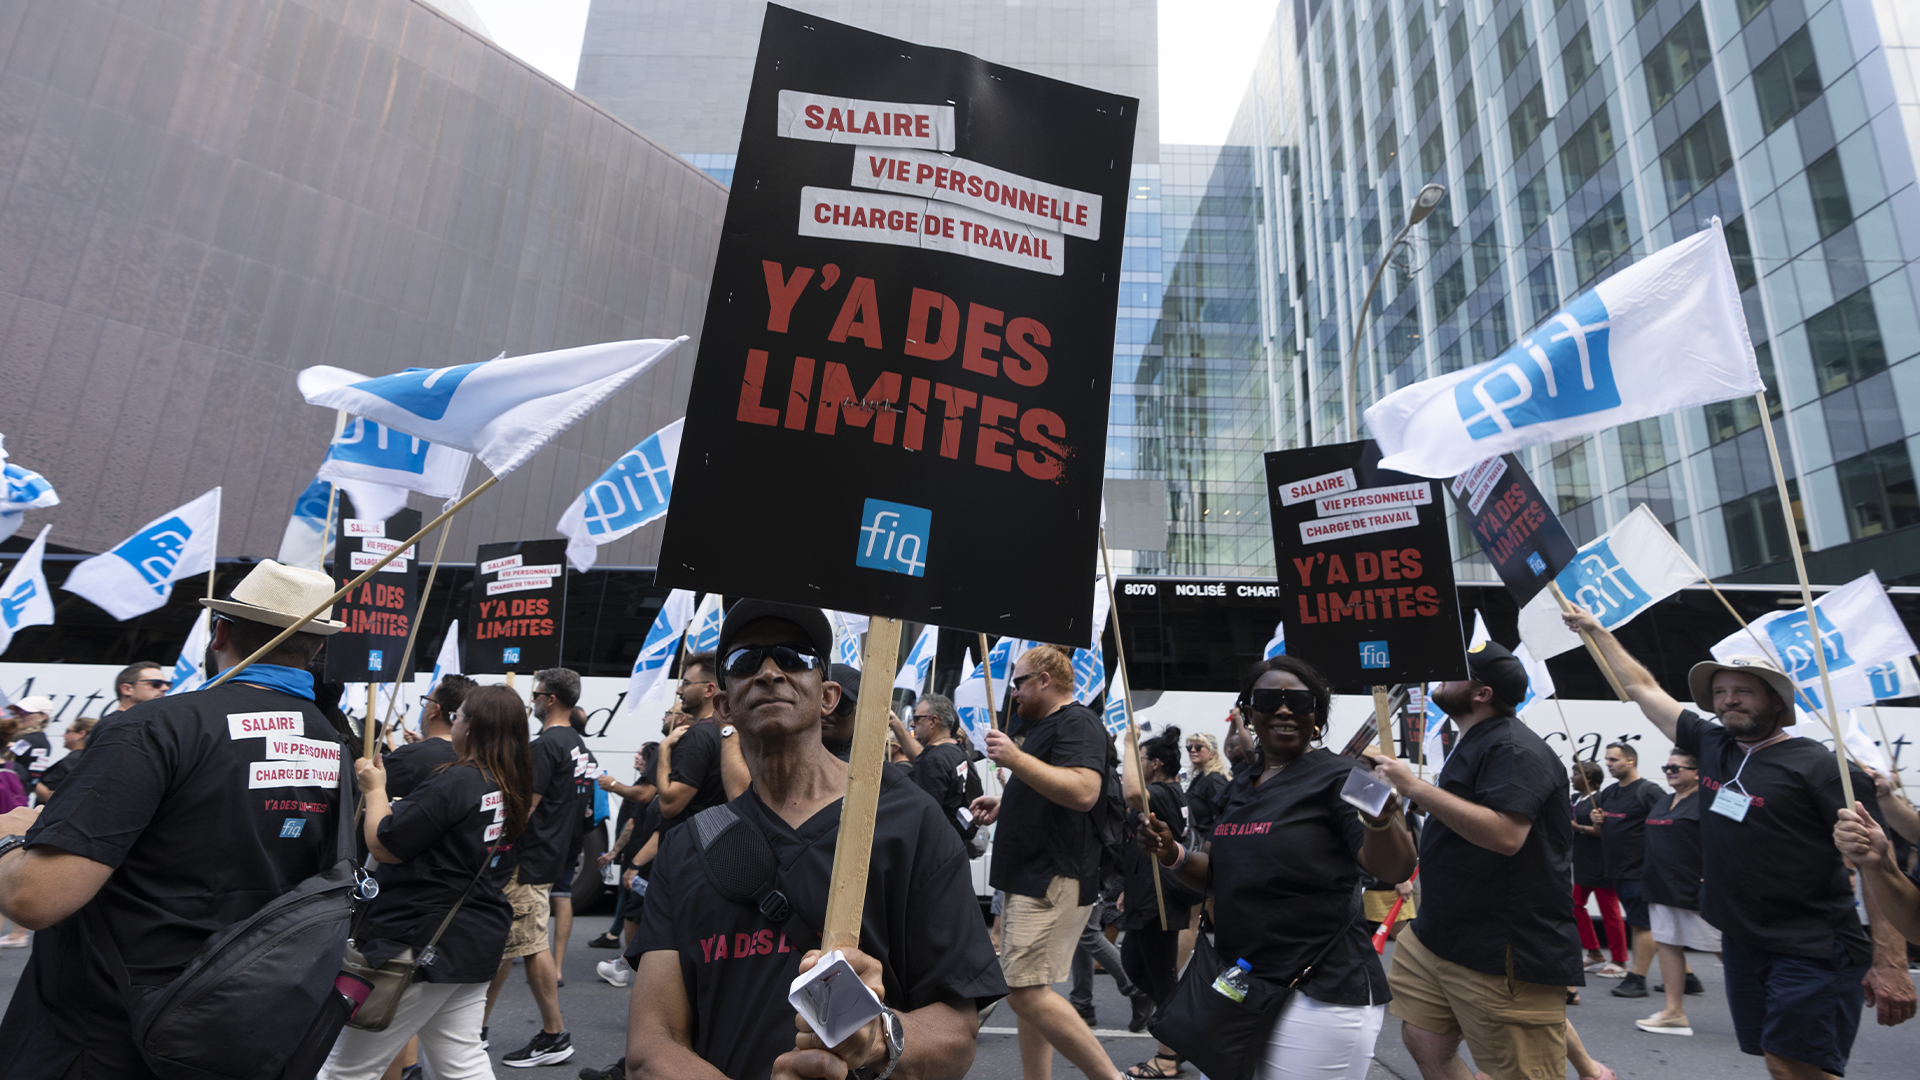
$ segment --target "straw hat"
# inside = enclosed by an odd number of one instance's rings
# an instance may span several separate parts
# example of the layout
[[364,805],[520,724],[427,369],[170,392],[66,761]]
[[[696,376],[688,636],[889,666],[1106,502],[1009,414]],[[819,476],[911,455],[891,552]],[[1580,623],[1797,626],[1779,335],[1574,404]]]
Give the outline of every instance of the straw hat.
[[[327,574],[318,571],[286,566],[271,560],[263,560],[235,587],[228,600],[200,599],[201,604],[217,613],[277,627],[295,626],[303,616],[328,599],[337,589]],[[332,610],[330,604],[319,616],[299,626],[302,632],[320,635],[331,635],[345,629],[345,623],[331,620]]]
[[1714,712],[1712,684],[1714,675],[1721,671],[1741,672],[1759,678],[1779,695],[1782,701],[1791,706],[1795,699],[1796,689],[1792,679],[1769,659],[1752,656],[1733,656],[1725,662],[1706,661],[1695,664],[1689,671],[1689,688],[1696,705],[1710,714]]

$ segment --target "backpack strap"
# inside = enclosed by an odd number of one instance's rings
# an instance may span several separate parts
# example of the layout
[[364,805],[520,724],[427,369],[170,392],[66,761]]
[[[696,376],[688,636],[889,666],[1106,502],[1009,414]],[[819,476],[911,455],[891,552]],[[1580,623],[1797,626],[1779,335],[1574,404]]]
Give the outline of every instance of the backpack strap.
[[779,886],[777,862],[769,842],[760,828],[737,812],[731,805],[722,803],[696,814],[692,822],[699,861],[710,882],[725,899],[752,908],[782,927],[791,943],[809,949],[819,941],[819,931],[806,923]]

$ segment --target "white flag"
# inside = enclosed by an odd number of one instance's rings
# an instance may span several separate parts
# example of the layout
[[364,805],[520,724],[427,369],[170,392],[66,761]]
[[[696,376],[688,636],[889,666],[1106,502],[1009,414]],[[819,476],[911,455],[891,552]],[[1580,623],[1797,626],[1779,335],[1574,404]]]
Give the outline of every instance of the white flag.
[[1073,698],[1078,703],[1088,705],[1101,694],[1108,680],[1103,650],[1097,644],[1093,647],[1075,650],[1072,656],[1071,665],[1075,680]]
[[1916,675],[1915,666],[1910,658],[1903,658],[1880,664],[1869,665],[1867,671],[1875,700],[1880,701],[1920,696],[1920,675]]
[[831,662],[848,665],[858,671],[862,665],[860,636],[866,632],[870,622],[870,616],[826,610],[835,632],[834,655]]
[[324,549],[332,488],[330,481],[317,478],[299,495],[284,532],[277,559],[281,564],[322,570],[326,553]]
[[76,564],[62,587],[87,599],[122,622],[163,606],[170,595],[173,581],[209,574],[214,569],[222,489],[218,487],[148,524],[109,551]]
[[597,561],[597,547],[625,536],[667,513],[684,421],[684,416],[640,441],[591,484],[568,506],[556,528],[570,540],[566,551],[572,567],[585,573]]
[[709,592],[703,596],[688,632],[687,653],[691,655],[715,650],[718,644],[724,617],[721,594]]
[[1422,740],[1422,761],[1433,768],[1436,773],[1444,764],[1445,755],[1444,738],[1444,729],[1448,716],[1432,699],[1433,685],[1426,688],[1424,711],[1425,724]]
[[370,377],[336,367],[318,366],[301,370],[296,383],[308,403],[340,409],[440,445],[473,453],[497,476],[504,476],[685,340],[684,336],[671,340],[653,339],[622,341],[435,369],[411,369],[391,375]]
[[[1871,572],[1814,600],[1820,624],[1821,640],[1836,707],[1843,709],[1870,705],[1877,698],[1873,668],[1906,660],[1916,649],[1875,572]],[[1820,672],[1804,607],[1791,610],[1769,613],[1722,640],[1711,649],[1717,659],[1762,653],[1777,662],[1800,689],[1799,709],[1825,714]]]
[[1761,392],[1762,386],[1722,228],[1717,217],[1710,227],[1650,255],[1580,296],[1494,360],[1398,389],[1365,411],[1367,426],[1384,455],[1379,467],[1429,477],[1452,477],[1488,458],[1542,442],[1574,438],[1645,418]]
[[202,608],[177,658],[172,677],[173,684],[167,693],[172,695],[190,692],[198,689],[208,681],[209,675],[204,669],[207,649],[210,643],[210,610]]
[[41,474],[9,461],[4,446],[4,436],[0,436],[0,542],[10,537],[22,526],[25,510],[52,508],[61,501],[50,483]]
[[1284,622],[1278,622],[1275,627],[1273,635],[1263,647],[1262,659],[1269,659],[1286,654]]
[[962,723],[975,747],[982,753],[986,752],[985,733],[993,727],[993,714],[989,707],[984,677],[981,667],[974,660],[974,656],[970,648],[964,652],[963,670],[968,673],[956,688],[953,700]]
[[1009,700],[1011,678],[1017,661],[1034,643],[1027,640],[1001,636],[989,650],[987,662],[987,674],[996,704],[1003,709]]
[[1108,685],[1103,719],[1104,725],[1110,735],[1115,735],[1125,730],[1127,725],[1126,692],[1124,670],[1117,666]]
[[[1659,601],[1701,578],[1696,566],[1644,504],[1639,505],[1607,534],[1579,549],[1574,560],[1555,579],[1568,600],[1592,613],[1604,628],[1613,631]],[[1544,660],[1582,646],[1579,637],[1563,625],[1560,609],[1550,590],[1542,590],[1519,613],[1519,634],[1533,656]]]
[[922,630],[896,676],[892,687],[910,691],[917,695],[922,693],[937,653],[939,634],[939,627],[929,623]]
[[[1556,687],[1544,661],[1535,660],[1523,641],[1512,651],[1515,658],[1520,661],[1529,678],[1528,696],[1516,707],[1516,715],[1523,715],[1531,708],[1556,694]],[[1478,623],[1478,612],[1475,619]]]
[[642,700],[649,697],[665,684],[682,635],[693,615],[694,595],[690,590],[674,589],[669,594],[651,625],[632,669],[627,697],[627,712],[634,712]]
[[0,588],[0,655],[9,647],[16,631],[26,626],[53,625],[54,609],[43,568],[43,558],[47,535],[51,527],[47,524],[17,561]]
[[1857,709],[1848,709],[1847,720],[1842,729],[1845,746],[1851,758],[1885,775],[1891,776],[1891,764],[1883,747],[1866,729],[1859,716]]
[[1094,585],[1093,621],[1091,625],[1090,645],[1097,650],[1109,621],[1111,600],[1104,574],[1097,574]]
[[1480,611],[1476,608],[1473,628],[1469,643],[1470,651],[1482,644],[1491,640],[1482,615]]

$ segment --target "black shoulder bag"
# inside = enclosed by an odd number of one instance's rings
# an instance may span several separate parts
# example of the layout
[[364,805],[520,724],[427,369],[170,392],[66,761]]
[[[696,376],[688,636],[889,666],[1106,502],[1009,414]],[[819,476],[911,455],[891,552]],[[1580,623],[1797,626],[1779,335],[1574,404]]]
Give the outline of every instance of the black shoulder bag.
[[[353,939],[347,943],[342,964],[344,973],[367,984],[371,989],[347,1022],[349,1026],[370,1031],[384,1031],[391,1023],[397,1011],[401,995],[412,982],[419,968],[433,964],[437,944],[495,857],[497,846],[490,846],[486,851],[480,867],[451,907],[431,937],[417,954],[410,946],[378,966],[369,964]],[[357,925],[354,934],[357,939],[359,930]]]
[[164,986],[134,986],[97,898],[84,909],[89,935],[125,999],[134,1041],[149,1068],[163,1080],[312,1080],[356,1004],[335,987],[360,885],[353,858],[351,769],[343,746],[339,772],[336,842],[331,865],[209,938],[178,977]]
[[1224,964],[1201,927],[1187,968],[1169,999],[1151,1017],[1148,1027],[1152,1034],[1213,1080],[1251,1080],[1264,1058],[1270,1035],[1286,1002],[1350,931],[1360,908],[1357,889],[1347,921],[1319,953],[1291,980],[1281,984],[1252,974],[1244,1001],[1236,1001],[1212,987]]

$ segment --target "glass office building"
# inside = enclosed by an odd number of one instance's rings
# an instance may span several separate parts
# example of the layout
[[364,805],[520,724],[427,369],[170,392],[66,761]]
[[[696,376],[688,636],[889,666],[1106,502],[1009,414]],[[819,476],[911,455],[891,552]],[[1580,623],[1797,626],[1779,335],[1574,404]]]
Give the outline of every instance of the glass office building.
[[[1270,574],[1271,551],[1229,538],[1265,511],[1257,499],[1238,503],[1257,466],[1249,451],[1240,470],[1209,456],[1243,441],[1289,447],[1344,436],[1344,362],[1368,279],[1384,256],[1389,263],[1367,323],[1356,388],[1361,409],[1397,387],[1489,359],[1595,281],[1719,218],[1724,222],[1789,479],[1792,518],[1813,549],[1814,580],[1838,583],[1874,567],[1887,582],[1920,583],[1920,505],[1913,470],[1920,439],[1919,197],[1914,149],[1920,128],[1920,20],[1894,0],[1307,0],[1282,5],[1224,151],[1163,155],[1161,199],[1166,272],[1159,416],[1174,524],[1169,564]],[[1793,575],[1756,403],[1736,400],[1532,449],[1521,456],[1580,542],[1602,533],[1638,503],[1646,503],[1710,574],[1723,580],[1777,581]],[[1383,252],[1426,182],[1446,184],[1449,198],[1395,252]],[[1221,218],[1206,210],[1175,240],[1172,161],[1194,161],[1182,197],[1233,209]],[[1250,252],[1256,279],[1244,290],[1213,277],[1214,242],[1232,258]],[[1463,578],[1492,577],[1464,530],[1455,529]],[[1202,252],[1209,284],[1187,293],[1178,268]],[[1211,238],[1214,221],[1248,220],[1252,236]]]

